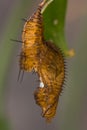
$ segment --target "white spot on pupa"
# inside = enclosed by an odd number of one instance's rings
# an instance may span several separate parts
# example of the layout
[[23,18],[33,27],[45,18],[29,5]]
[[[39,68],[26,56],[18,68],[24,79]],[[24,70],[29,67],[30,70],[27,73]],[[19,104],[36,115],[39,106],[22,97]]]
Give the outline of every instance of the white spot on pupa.
[[44,88],[44,83],[42,82],[40,82],[40,87],[43,88]]
[[44,87],[44,83],[42,82],[42,78],[40,76],[40,82],[41,80],[40,85],[40,87],[43,88]]
[[54,25],[57,25],[58,23],[58,19],[55,19],[53,22]]

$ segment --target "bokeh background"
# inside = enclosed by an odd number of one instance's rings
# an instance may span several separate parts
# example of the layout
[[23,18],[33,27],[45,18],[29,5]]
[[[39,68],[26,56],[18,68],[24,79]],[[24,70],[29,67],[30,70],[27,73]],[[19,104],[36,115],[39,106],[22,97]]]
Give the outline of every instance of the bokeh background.
[[7,129],[7,128],[4,127],[10,127],[8,129],[15,130],[58,130],[87,130],[87,0],[68,0],[66,20],[65,33],[68,45],[70,49],[74,48],[75,52],[75,56],[72,58],[68,58],[67,61],[67,69],[68,75],[66,79],[66,84],[61,97],[60,98],[56,116],[52,121],[50,124],[47,124],[40,114],[41,114],[41,109],[35,103],[33,95],[35,89],[38,85],[37,79],[38,79],[37,75],[33,75],[32,73],[25,73],[22,83],[18,82],[17,81],[18,74],[19,70],[19,58],[18,56],[20,52],[21,47],[21,43],[16,43],[9,40],[12,39],[21,39],[22,27],[23,29],[24,22],[20,19],[29,17],[36,8],[39,2],[39,0],[0,0],[0,126],[1,130]]

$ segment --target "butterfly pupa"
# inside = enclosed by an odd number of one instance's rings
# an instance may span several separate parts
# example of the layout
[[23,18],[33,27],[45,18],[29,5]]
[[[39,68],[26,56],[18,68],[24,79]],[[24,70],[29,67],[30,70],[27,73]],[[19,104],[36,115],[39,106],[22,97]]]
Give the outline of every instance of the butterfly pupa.
[[21,51],[20,56],[20,62],[19,60],[20,66],[20,70],[30,72],[33,70],[38,73],[40,80],[40,84],[39,86],[34,93],[34,96],[37,104],[41,107],[42,111],[42,116],[48,121],[49,121],[55,116],[58,102],[60,93],[61,93],[62,89],[62,87],[65,76],[64,57],[62,53],[59,48],[57,48],[54,44],[49,41],[45,41],[45,39],[43,33],[43,17],[41,12],[43,8],[45,5],[45,0],[39,4],[39,5],[36,11],[26,22],[23,29],[22,38],[22,42],[23,42]]

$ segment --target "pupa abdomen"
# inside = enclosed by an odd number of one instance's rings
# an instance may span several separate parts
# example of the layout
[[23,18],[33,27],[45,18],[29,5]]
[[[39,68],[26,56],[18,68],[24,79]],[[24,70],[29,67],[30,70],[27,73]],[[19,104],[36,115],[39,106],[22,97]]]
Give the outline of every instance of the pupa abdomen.
[[30,20],[27,20],[24,26],[23,32],[22,35],[22,42],[23,40],[22,48],[20,56],[20,69],[26,71],[32,71],[32,69],[35,69],[36,70],[38,63],[36,62],[38,62],[37,58],[39,57],[37,56],[40,49],[41,45],[43,41],[43,24],[42,19],[41,8],[43,7],[39,6],[37,10],[29,19]]

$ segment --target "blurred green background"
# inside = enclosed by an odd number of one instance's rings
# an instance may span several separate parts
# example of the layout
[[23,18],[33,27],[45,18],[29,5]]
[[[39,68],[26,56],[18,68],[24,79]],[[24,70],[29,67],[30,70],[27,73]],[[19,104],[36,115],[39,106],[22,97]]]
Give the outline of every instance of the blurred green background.
[[32,75],[32,73],[25,73],[24,78],[22,83],[17,82],[18,73],[19,69],[19,57],[16,55],[19,55],[21,47],[21,43],[16,43],[9,40],[12,39],[21,39],[22,27],[23,29],[24,22],[20,19],[29,17],[35,10],[36,9],[39,2],[39,0],[5,0],[1,0],[0,3],[0,59],[0,130],[30,130],[28,129],[34,130],[38,129],[39,130],[45,130],[43,129],[50,130],[87,130],[87,86],[87,70],[86,68],[87,64],[87,60],[86,56],[87,52],[87,43],[86,45],[87,39],[87,0],[68,0],[66,20],[65,33],[68,45],[70,49],[74,48],[75,52],[75,56],[72,58],[67,58],[67,71],[68,75],[66,79],[66,84],[61,97],[60,95],[59,105],[57,111],[56,117],[53,119],[51,124],[46,124],[45,120],[40,115],[41,111],[40,109],[35,103],[33,95],[34,90],[38,85],[38,84],[35,80],[37,79],[37,75]]

